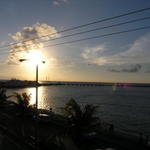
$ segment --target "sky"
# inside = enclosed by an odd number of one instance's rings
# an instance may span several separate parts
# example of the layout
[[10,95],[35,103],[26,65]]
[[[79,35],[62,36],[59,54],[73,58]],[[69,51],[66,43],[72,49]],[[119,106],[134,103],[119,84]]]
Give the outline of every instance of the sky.
[[[150,83],[150,52],[149,48],[150,42],[150,28],[143,30],[109,36],[87,40],[80,41],[80,39],[123,31],[148,26],[150,25],[150,19],[114,27],[69,37],[63,38],[64,36],[97,28],[104,27],[124,22],[141,18],[150,17],[150,10],[135,14],[118,18],[87,26],[77,29],[65,32],[58,32],[66,29],[103,19],[136,10],[150,7],[150,1],[148,0],[122,0],[12,0],[1,1],[0,2],[0,62],[0,79],[8,79],[15,78],[25,80],[35,80],[35,64],[27,63],[27,64],[19,62],[18,59],[27,58],[33,60],[35,54],[31,51],[40,51],[40,56],[47,62],[44,64],[39,64],[39,76],[40,80],[61,81],[77,81],[100,82],[123,82],[146,83]],[[78,42],[60,45],[54,45],[57,44],[75,40],[79,40]],[[49,34],[51,36],[45,36]],[[26,41],[23,43],[20,41]]]

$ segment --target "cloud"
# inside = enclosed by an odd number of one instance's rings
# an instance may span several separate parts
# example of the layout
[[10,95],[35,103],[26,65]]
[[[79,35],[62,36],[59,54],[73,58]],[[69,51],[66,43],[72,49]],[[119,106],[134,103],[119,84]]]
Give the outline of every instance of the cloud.
[[51,3],[53,3],[53,5],[58,6],[62,5],[60,4],[68,3],[69,0],[55,0]]
[[146,70],[145,73],[150,73],[150,70]]
[[136,65],[131,65],[131,66],[127,68],[117,69],[111,69],[108,71],[113,72],[124,72],[131,73],[135,73],[140,71],[142,67],[142,65],[138,64],[134,64]]
[[101,64],[105,64],[105,60],[103,58],[103,61],[101,56],[101,61],[102,62],[98,62],[99,57],[102,55],[103,55],[103,54],[107,49],[105,44],[100,44],[102,45],[97,45],[99,46],[88,48],[90,47],[85,48],[85,49],[81,54],[80,56],[86,60],[87,60],[89,64],[95,64],[99,65],[99,63]]
[[60,69],[71,68],[75,66],[75,62],[70,59],[63,57],[64,58],[60,57],[56,57],[58,56],[49,58],[49,63],[53,65],[50,66],[55,69]]
[[107,71],[112,72],[122,72],[120,70],[116,69],[110,69]]
[[[32,26],[28,26],[23,28],[22,31],[20,31],[12,35],[13,34],[9,34],[9,35],[17,44],[11,46],[10,54],[9,54],[7,62],[9,64],[17,64],[19,58],[23,57],[28,53],[34,49],[38,49],[37,50],[41,49],[44,45],[42,42],[42,40],[48,40],[52,38],[55,38],[60,36],[61,35],[57,33],[56,32],[58,31],[53,27],[46,24],[40,24],[38,23]],[[52,34],[53,33],[55,33],[57,34]],[[50,36],[45,36],[48,35]],[[40,37],[43,36],[42,38]],[[41,39],[38,39],[39,38]]]
[[105,46],[103,44],[98,46],[100,51],[96,51],[95,49],[97,46],[92,48],[85,48],[83,52],[81,53],[81,57],[85,59],[88,63],[93,64],[100,65],[98,66],[109,65],[115,65],[132,64],[137,64],[150,63],[150,52],[149,48],[150,40],[150,34],[147,34],[136,40],[130,47],[130,48],[125,51],[120,52],[115,54],[109,55],[107,55],[106,51],[111,51],[111,49],[108,49],[106,43]]

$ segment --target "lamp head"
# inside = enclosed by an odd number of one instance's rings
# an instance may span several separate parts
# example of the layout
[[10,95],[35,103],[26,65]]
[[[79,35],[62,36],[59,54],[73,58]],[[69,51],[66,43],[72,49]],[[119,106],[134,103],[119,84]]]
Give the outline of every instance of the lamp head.
[[[28,59],[19,59],[19,63],[20,62],[28,61]],[[46,62],[42,60],[43,61],[41,61],[44,65]]]
[[27,61],[27,59],[19,59],[20,62]]

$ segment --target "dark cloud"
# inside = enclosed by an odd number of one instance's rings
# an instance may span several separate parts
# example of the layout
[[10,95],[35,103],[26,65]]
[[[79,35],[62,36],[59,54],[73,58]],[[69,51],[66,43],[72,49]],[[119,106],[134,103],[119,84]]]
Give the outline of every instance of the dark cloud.
[[134,64],[136,65],[132,65],[128,68],[116,69],[109,69],[110,72],[122,72],[135,73],[140,71],[142,67],[140,64]]
[[122,72],[120,70],[114,69],[110,69],[107,71],[114,72]]
[[121,70],[123,71],[121,72],[139,72],[142,67],[140,64],[135,64],[137,65],[133,65],[131,68],[127,68],[126,70],[126,68]]
[[146,70],[145,73],[150,73],[150,70]]

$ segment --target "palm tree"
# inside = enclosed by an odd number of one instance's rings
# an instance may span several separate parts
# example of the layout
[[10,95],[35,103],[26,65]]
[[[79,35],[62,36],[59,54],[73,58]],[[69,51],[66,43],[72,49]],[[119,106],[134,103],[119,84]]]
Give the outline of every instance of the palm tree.
[[25,127],[25,119],[27,116],[27,120],[28,118],[33,116],[35,111],[33,110],[35,110],[34,107],[33,108],[30,104],[31,94],[24,93],[20,94],[18,93],[14,93],[14,95],[17,101],[16,109],[17,115],[19,118],[21,125],[21,131],[23,136],[25,135],[24,131]]
[[79,142],[83,139],[85,135],[88,135],[88,133],[92,133],[100,123],[99,118],[95,116],[96,112],[98,107],[91,104],[86,104],[86,105],[82,107],[73,99],[72,99],[65,105],[66,106],[60,109],[62,109],[64,114],[68,121],[68,133],[74,140]]
[[18,93],[14,93],[14,95],[17,101],[17,109],[19,114],[18,115],[22,117],[25,117],[25,115],[30,115],[33,110],[33,108],[30,104],[31,96],[31,94],[24,93],[20,94]]
[[8,99],[9,98],[12,96],[7,96],[6,93],[6,89],[1,88],[0,91],[0,104],[4,104]]
[[9,113],[10,112],[11,114],[11,110],[14,108],[12,107],[14,104],[14,102],[7,100],[11,97],[13,96],[9,95],[11,96],[7,96],[6,91],[7,93],[6,89],[1,88],[0,91],[0,112],[1,110],[4,114],[5,111],[5,113]]

